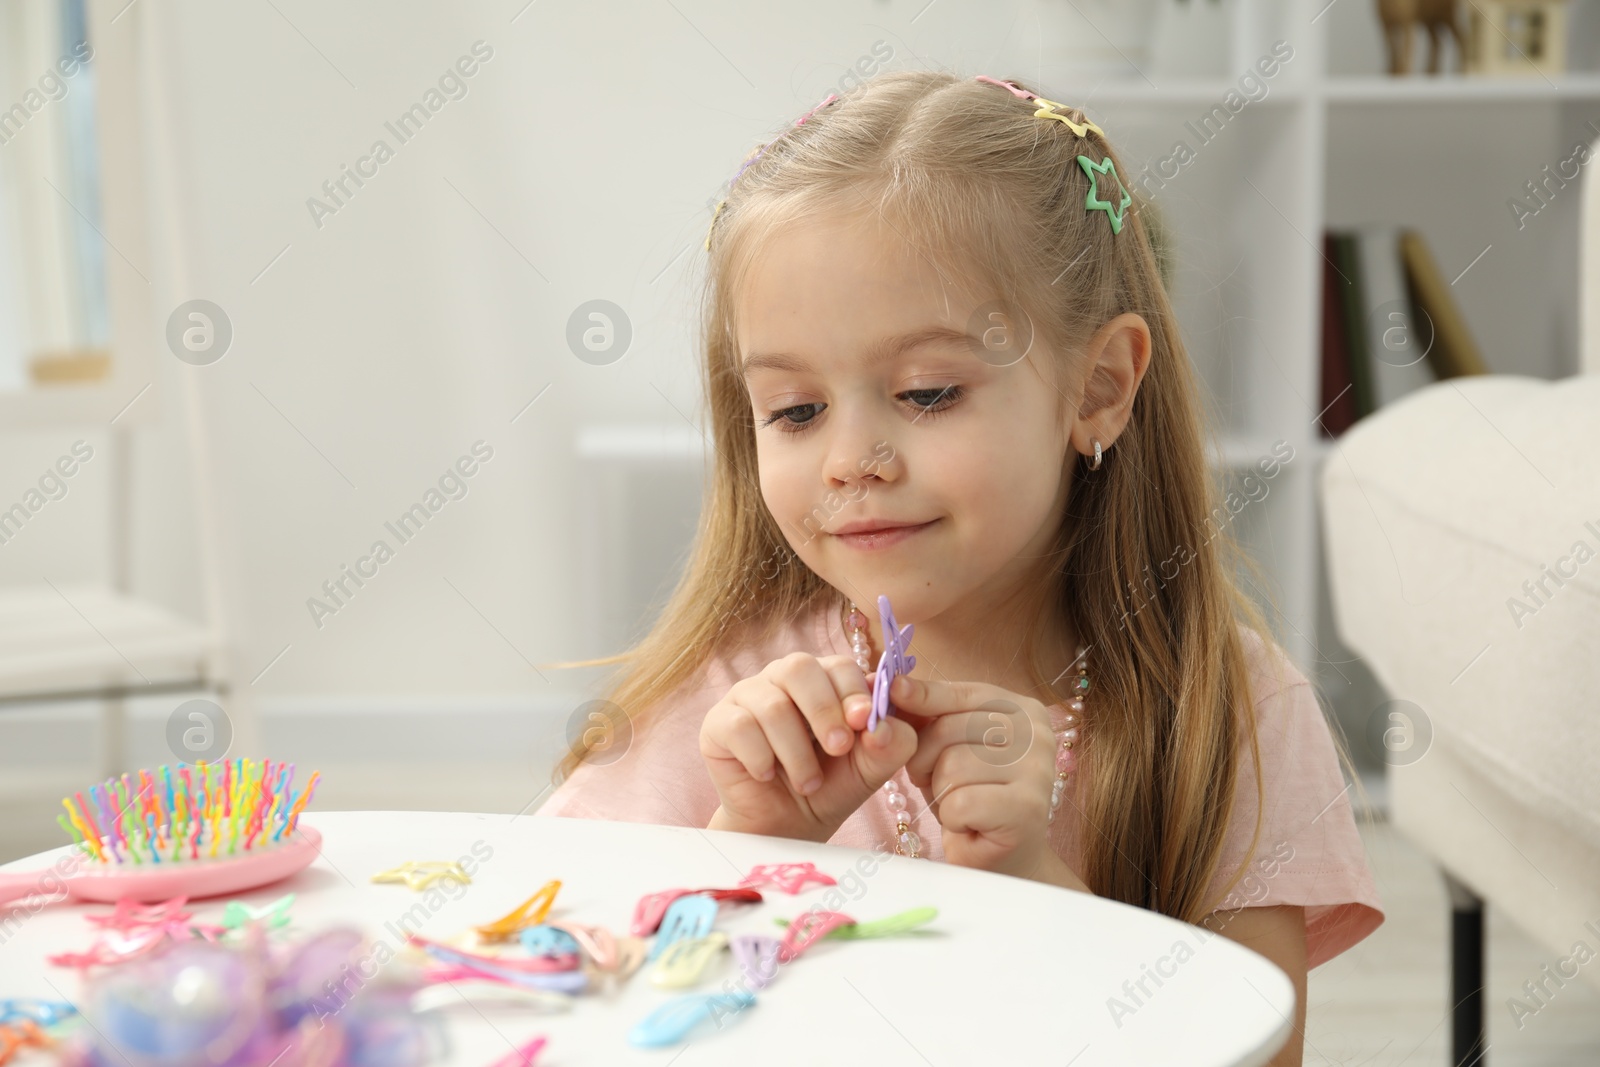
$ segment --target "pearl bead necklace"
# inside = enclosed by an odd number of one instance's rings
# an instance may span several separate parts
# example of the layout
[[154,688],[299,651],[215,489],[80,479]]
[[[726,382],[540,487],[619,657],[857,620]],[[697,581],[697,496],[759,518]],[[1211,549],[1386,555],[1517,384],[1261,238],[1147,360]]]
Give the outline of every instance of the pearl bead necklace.
[[[1052,784],[1048,822],[1053,823],[1076,766],[1076,754],[1073,750],[1078,739],[1085,696],[1091,687],[1087,672],[1085,647],[1079,645],[1074,663],[1078,668],[1078,676],[1072,684],[1073,697],[1067,702],[1067,710],[1062,717],[1063,727],[1057,731],[1056,777]],[[893,775],[883,786],[887,803],[896,818],[895,854],[919,858],[921,838],[910,826],[907,795],[909,788],[904,789]],[[866,630],[868,619],[851,601],[846,626],[853,657],[864,674],[871,675],[875,670],[870,657],[871,649]]]

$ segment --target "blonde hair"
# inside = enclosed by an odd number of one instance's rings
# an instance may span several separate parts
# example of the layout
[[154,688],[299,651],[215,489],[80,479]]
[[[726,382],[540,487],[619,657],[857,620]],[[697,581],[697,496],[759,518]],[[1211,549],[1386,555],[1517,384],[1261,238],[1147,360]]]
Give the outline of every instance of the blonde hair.
[[[1140,314],[1151,329],[1151,356],[1126,427],[1094,473],[1080,462],[1072,483],[1031,611],[1068,617],[1094,660],[1082,757],[1092,769],[1080,784],[1081,876],[1094,893],[1196,923],[1219,904],[1209,896],[1232,810],[1243,744],[1251,749],[1259,807],[1248,854],[1254,856],[1264,803],[1248,663],[1238,625],[1269,634],[1262,613],[1234,582],[1236,569],[1261,573],[1227,528],[1231,517],[1208,471],[1196,383],[1163,282],[1164,250],[1153,244],[1138,196],[1115,235],[1104,211],[1084,209],[1090,180],[1075,158],[1081,153],[1128,174],[1113,148],[1099,134],[1078,135],[1003,89],[945,71],[883,72],[753,153],[714,217],[703,308],[704,378],[714,455],[694,543],[679,583],[648,634],[625,653],[563,666],[628,665],[607,695],[637,726],[714,655],[769,637],[776,626],[824,606],[838,610],[843,597],[794,556],[759,491],[754,421],[734,339],[735,294],[757,251],[778,228],[835,212],[875,210],[947,276],[989,287],[1023,309],[1059,365],[1046,368],[1062,383],[1081,373],[1081,348],[1097,327],[1124,312]],[[1060,651],[1036,648],[1031,626],[1023,655],[1044,704],[1071,699],[1044,672]],[[562,782],[587,755],[581,741],[558,765],[553,780]],[[1090,377],[1081,410],[1091,412],[1112,398]],[[1098,194],[1116,206],[1121,196],[1102,175]],[[1219,515],[1222,529],[1206,536],[1204,526]]]

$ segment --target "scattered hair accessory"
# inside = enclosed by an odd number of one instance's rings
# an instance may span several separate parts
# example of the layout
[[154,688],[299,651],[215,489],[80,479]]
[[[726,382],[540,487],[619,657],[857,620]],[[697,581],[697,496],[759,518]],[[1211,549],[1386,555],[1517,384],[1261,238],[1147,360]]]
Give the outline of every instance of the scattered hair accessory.
[[[864,923],[852,921],[833,928],[824,936],[836,940],[856,940],[894,936],[905,933],[925,925],[937,918],[938,910],[932,907],[918,907],[882,919]],[[790,926],[789,920],[779,918],[774,921],[782,926]]]
[[909,643],[914,631],[914,623],[899,628],[886,595],[879,595],[878,600],[885,649],[877,666],[869,716],[866,722],[866,731],[871,732],[881,720],[893,712],[889,699],[889,690],[896,677],[910,673],[916,665],[916,657],[908,654]]
[[656,892],[641,897],[635,909],[630,929],[635,936],[642,937],[655,933],[668,906],[679,897],[695,893],[706,895],[719,902],[760,903],[763,898],[759,891],[749,888],[728,889],[673,889]]
[[35,998],[0,998],[0,1024],[9,1024],[30,1020],[47,1028],[79,1014],[77,1008],[68,1001],[51,1001]]
[[810,862],[760,865],[755,866],[738,884],[742,887],[758,887],[770,884],[791,895],[800,893],[810,881],[823,886],[837,885],[835,879],[819,870]]
[[513,940],[523,928],[544,922],[562,885],[560,879],[552,879],[546,883],[528,899],[508,914],[493,922],[473,927],[480,939],[490,943]]
[[252,922],[259,922],[269,929],[279,928],[290,923],[289,908],[295,899],[295,894],[289,893],[268,904],[258,908],[241,901],[231,901],[225,906],[221,926],[231,930]]
[[779,946],[777,957],[780,963],[788,963],[797,957],[813,944],[838,927],[856,922],[853,918],[843,913],[823,910],[812,910],[805,913],[787,928]]
[[494,1062],[490,1067],[533,1067],[540,1053],[547,1043],[547,1037],[540,1035],[514,1050],[506,1056]]
[[654,961],[676,941],[702,938],[710,932],[718,911],[717,902],[702,894],[691,894],[676,899],[668,908],[661,922],[659,932],[647,958]]
[[453,879],[464,885],[471,883],[471,878],[457,861],[407,861],[399,866],[374,874],[370,881],[380,884],[404,884],[414,891],[424,891],[443,879]]
[[[1131,198],[1116,172],[1113,160],[1109,157],[1098,163],[1081,153],[1076,160],[1090,180],[1090,188],[1085,201],[1086,210],[1102,209],[1106,212],[1114,235],[1120,233],[1126,211],[1131,202]],[[1114,207],[1111,203],[1098,197],[1098,177],[1106,174],[1110,175],[1121,194],[1120,204]]]
[[14,1022],[0,1024],[0,1065],[7,1064],[18,1050],[25,1047],[52,1049],[56,1044],[55,1040],[40,1027],[39,1022],[25,1018]]
[[729,942],[727,933],[714,930],[702,937],[676,940],[661,953],[651,974],[651,983],[662,988],[681,988],[695,984],[707,965]]
[[560,993],[580,993],[588,986],[588,979],[577,956],[559,957],[548,956],[519,959],[486,956],[451,947],[408,933],[408,942],[420,948],[428,955],[457,969],[471,972],[477,977],[495,980],[514,985]]
[[412,1010],[423,1012],[439,1011],[450,1007],[467,1006],[476,1009],[480,1006],[530,1008],[542,1012],[561,1012],[570,1011],[575,998],[570,995],[506,983],[467,968],[459,968],[437,963],[423,971],[423,981],[430,983],[411,997]]
[[629,1034],[629,1042],[638,1047],[661,1047],[676,1044],[683,1040],[696,1025],[706,1020],[715,1020],[720,1027],[722,1016],[741,1012],[755,1004],[756,998],[748,992],[738,991],[724,994],[689,994],[667,1002],[652,1012],[632,1028]]
[[776,975],[778,964],[778,956],[781,944],[779,939],[759,934],[741,933],[733,935],[730,941],[730,947],[739,967],[749,984],[758,989],[766,987]]
[[524,928],[519,935],[522,946],[531,956],[563,956],[574,955],[580,951],[579,943],[573,935],[564,930],[549,924],[542,923]]

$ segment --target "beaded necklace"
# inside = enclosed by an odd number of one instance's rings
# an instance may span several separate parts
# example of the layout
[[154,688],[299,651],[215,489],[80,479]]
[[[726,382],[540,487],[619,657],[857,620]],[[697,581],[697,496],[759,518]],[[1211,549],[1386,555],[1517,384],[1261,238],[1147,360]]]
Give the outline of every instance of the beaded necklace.
[[[1076,754],[1073,750],[1078,739],[1085,698],[1091,687],[1086,664],[1086,647],[1079,645],[1073,665],[1078,671],[1066,711],[1061,717],[1062,727],[1054,731],[1057,739],[1056,776],[1053,782],[1048,821],[1053,823],[1076,766]],[[902,767],[884,783],[887,804],[896,817],[896,834],[893,842],[895,854],[919,858],[922,843],[918,834],[911,828],[908,808],[909,780],[903,786],[898,779],[906,773]],[[851,600],[845,622],[853,657],[865,675],[874,674],[870,644],[866,629],[868,620]]]

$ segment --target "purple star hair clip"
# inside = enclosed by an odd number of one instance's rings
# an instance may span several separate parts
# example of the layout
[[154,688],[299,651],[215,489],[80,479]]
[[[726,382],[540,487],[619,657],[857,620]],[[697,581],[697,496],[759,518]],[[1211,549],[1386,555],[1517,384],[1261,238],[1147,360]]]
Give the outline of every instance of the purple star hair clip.
[[889,689],[895,677],[912,672],[917,658],[906,653],[914,630],[914,624],[908,624],[903,628],[898,627],[887,596],[879,595],[878,600],[885,649],[877,666],[872,696],[872,708],[865,728],[870,733],[880,720],[893,713],[889,700]]

